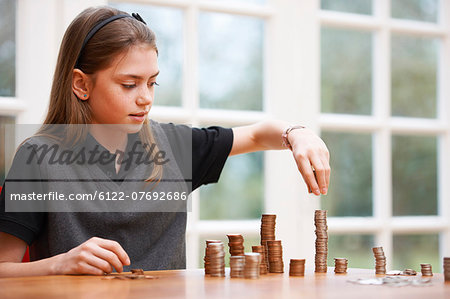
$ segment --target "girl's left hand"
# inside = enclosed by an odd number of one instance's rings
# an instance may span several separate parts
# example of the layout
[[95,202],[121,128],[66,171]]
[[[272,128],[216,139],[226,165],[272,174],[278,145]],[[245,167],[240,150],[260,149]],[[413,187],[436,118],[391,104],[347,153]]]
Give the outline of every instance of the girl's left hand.
[[330,155],[325,143],[311,130],[307,128],[297,129],[291,131],[288,136],[289,142],[292,147],[292,152],[298,168],[308,186],[310,193],[314,193],[315,195],[326,194],[328,190],[330,178],[330,167],[329,163]]

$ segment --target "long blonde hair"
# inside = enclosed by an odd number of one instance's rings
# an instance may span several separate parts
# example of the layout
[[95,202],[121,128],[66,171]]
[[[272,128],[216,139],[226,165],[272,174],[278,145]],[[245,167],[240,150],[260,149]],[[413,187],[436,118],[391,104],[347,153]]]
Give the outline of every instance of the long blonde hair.
[[[73,124],[77,126],[70,126],[63,136],[59,136],[60,141],[67,145],[78,143],[86,138],[88,131],[88,126],[91,122],[92,118],[89,102],[78,99],[72,90],[72,84],[73,68],[78,68],[87,74],[93,74],[98,71],[109,67],[115,57],[132,46],[140,44],[147,44],[158,53],[155,35],[153,31],[143,23],[131,17],[122,18],[109,23],[96,32],[82,49],[83,41],[90,30],[97,24],[110,17],[121,14],[129,14],[111,7],[104,6],[89,8],[80,13],[72,22],[67,29],[62,40],[52,84],[48,111],[43,125],[36,135],[51,135],[51,125],[60,124]],[[149,126],[149,120],[145,118],[144,125],[140,131],[139,136],[143,144],[157,144]],[[153,172],[145,181],[152,182],[159,182],[162,176],[162,165],[154,164]]]

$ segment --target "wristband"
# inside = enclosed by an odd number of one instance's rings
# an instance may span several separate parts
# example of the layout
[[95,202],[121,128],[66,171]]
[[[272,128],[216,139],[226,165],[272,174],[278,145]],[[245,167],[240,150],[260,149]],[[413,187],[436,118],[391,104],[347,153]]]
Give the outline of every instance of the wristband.
[[291,125],[284,130],[281,137],[282,137],[282,144],[283,146],[292,150],[292,147],[288,139],[288,136],[291,131],[295,129],[303,129],[307,127],[300,125],[291,126]]

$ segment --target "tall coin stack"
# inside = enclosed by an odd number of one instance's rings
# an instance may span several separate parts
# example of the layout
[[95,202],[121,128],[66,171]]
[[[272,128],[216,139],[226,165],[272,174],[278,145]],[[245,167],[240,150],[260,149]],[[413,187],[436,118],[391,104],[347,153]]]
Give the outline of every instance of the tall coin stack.
[[271,240],[275,240],[275,235],[276,215],[274,214],[263,214],[261,218],[261,228],[260,232],[261,240],[261,245],[264,246],[264,259],[265,257],[267,267],[269,267],[268,252],[266,241]]
[[260,262],[262,258],[262,257],[259,253],[251,252],[249,253],[245,253],[244,277],[248,279],[255,279],[259,278]]
[[208,273],[205,269],[205,273],[207,273],[211,276],[216,277],[224,277],[225,275],[225,265],[224,258],[225,254],[224,249],[224,245],[221,241],[220,243],[210,243],[207,245],[208,251],[209,262]]
[[267,274],[267,270],[268,272],[266,261],[264,257],[264,246],[260,245],[262,246],[252,246],[252,252],[255,252],[260,253],[261,257],[260,270],[260,275]]
[[245,256],[231,256],[230,259],[230,274],[231,278],[244,278],[244,272],[245,260]]
[[305,259],[290,259],[289,276],[304,276],[305,268]]
[[449,281],[450,281],[450,257],[445,257],[444,256],[443,261],[444,277],[446,282]]
[[283,253],[282,250],[281,240],[270,240],[265,242],[267,242],[268,251],[269,269],[270,274],[271,273],[284,273]]
[[327,231],[328,227],[327,226],[327,210],[315,210],[315,216],[314,221],[316,229],[315,232],[316,236],[315,247],[316,251],[315,256],[315,272],[322,273],[326,273],[327,271],[328,236]]
[[229,252],[231,255],[232,256],[244,256],[244,247],[243,242],[244,244],[244,239],[242,235],[240,234],[228,234],[227,236],[229,240],[228,246],[229,244]]
[[339,274],[342,273],[347,273],[348,260],[345,258],[334,258],[335,264],[335,268],[334,272]]
[[373,247],[373,251],[375,259],[375,273],[378,274],[386,274],[386,258],[382,247]]
[[431,264],[420,264],[421,266],[421,270],[422,276],[433,276],[432,268]]
[[204,262],[205,274],[210,274],[209,272],[210,266],[209,268],[210,263],[210,259],[209,249],[208,245],[211,243],[220,243],[223,241],[217,240],[206,240],[205,254],[204,258]]

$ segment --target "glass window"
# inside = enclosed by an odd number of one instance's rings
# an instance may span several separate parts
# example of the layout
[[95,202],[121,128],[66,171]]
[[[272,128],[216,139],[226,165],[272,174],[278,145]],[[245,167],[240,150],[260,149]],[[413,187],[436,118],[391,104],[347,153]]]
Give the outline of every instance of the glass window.
[[15,122],[15,118],[10,116],[1,116],[0,114],[0,187],[3,185],[6,173],[7,166],[7,161],[8,161],[14,157],[6,157],[7,153],[13,153],[14,151],[14,146],[15,146],[13,142],[7,142],[5,135],[5,130],[4,125],[7,124],[14,124]]
[[329,251],[328,258],[328,266],[334,267],[334,258],[340,257],[348,259],[348,268],[361,268],[370,269],[374,267],[374,260],[371,248],[374,247],[374,235],[345,234],[330,234],[328,244]]
[[418,37],[394,34],[392,36],[392,54],[391,58],[392,74],[392,116],[401,116],[435,118],[437,111],[437,81],[439,40],[434,38]]
[[14,0],[0,0],[0,77],[0,96],[14,97],[16,92],[16,79],[15,81],[16,73],[15,66],[16,60],[15,45],[16,1]]
[[372,0],[351,0],[353,1],[345,0],[321,0],[321,8],[326,10],[330,10],[344,12],[362,14],[368,14],[368,15],[372,14]]
[[155,32],[157,41],[158,52],[158,60],[160,72],[157,81],[160,86],[156,87],[155,98],[155,105],[181,106],[182,100],[182,88],[183,78],[182,74],[183,56],[183,14],[182,10],[170,8],[140,4],[120,3],[111,3],[112,6],[129,13],[138,12],[151,29]]
[[322,196],[321,204],[323,209],[329,210],[328,216],[370,216],[373,214],[372,207],[372,138],[370,134],[360,134],[322,131],[322,136],[331,154],[330,165],[332,170],[331,174],[329,191],[327,196]]
[[393,18],[406,19],[421,21],[432,22],[438,22],[439,0],[391,0],[391,13]]
[[358,114],[368,115],[372,113],[372,33],[353,31],[326,27],[321,29],[321,111],[327,113],[335,113]]
[[430,136],[406,136],[394,135],[392,138],[392,161],[393,207],[393,215],[397,216],[410,215],[437,215],[437,209],[437,138]]
[[[230,256],[228,242],[228,238],[225,233],[224,235],[201,235],[199,239],[199,268],[204,268],[204,260],[206,244],[206,240],[220,240],[224,243],[225,257],[225,266],[229,268],[229,264]],[[260,245],[260,235],[247,235],[243,234],[244,242],[244,252],[252,252],[252,246]],[[229,234],[240,233],[238,232],[229,232]]]
[[428,263],[432,265],[432,271],[435,273],[440,273],[442,272],[439,254],[439,234],[413,234],[409,235],[405,234],[395,234],[393,237],[393,248],[394,252],[393,261],[393,266],[395,270],[413,269],[419,272],[421,268],[420,263]]
[[267,0],[212,0],[210,1],[224,2],[228,3],[233,2],[249,4],[266,4],[267,2]]
[[263,173],[264,165],[262,152],[229,157],[222,172],[219,183],[207,185],[200,188],[200,219],[204,220],[209,219],[225,219],[229,220],[242,219],[253,219],[260,218],[263,210],[264,189],[263,179],[264,181]]
[[200,105],[203,108],[254,110],[263,110],[263,33],[264,25],[263,20],[249,17],[235,16],[218,13],[204,13],[199,14],[199,73]]

